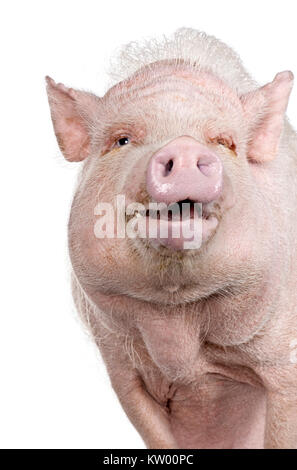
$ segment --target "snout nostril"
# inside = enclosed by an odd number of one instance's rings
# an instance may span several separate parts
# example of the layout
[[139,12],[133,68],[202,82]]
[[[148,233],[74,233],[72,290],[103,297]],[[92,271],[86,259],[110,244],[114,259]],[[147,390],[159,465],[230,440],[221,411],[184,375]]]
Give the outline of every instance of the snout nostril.
[[166,165],[165,168],[165,176],[166,176],[172,171],[173,165],[173,161],[171,158]]

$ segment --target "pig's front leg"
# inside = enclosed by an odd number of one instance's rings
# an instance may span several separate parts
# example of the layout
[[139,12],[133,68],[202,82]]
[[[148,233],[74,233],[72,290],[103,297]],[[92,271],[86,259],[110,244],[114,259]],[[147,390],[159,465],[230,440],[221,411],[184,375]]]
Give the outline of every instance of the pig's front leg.
[[125,352],[125,347],[118,338],[109,337],[108,344],[99,343],[99,346],[107,367],[111,382],[114,389],[126,414],[141,436],[148,448],[155,449],[165,449],[178,448],[177,444],[172,434],[166,409],[159,404],[154,399],[148,392],[137,370],[134,368],[130,358]]
[[297,380],[294,392],[285,389],[280,392],[268,392],[267,397],[267,413],[266,420],[265,443],[265,448],[270,449],[297,449]]
[[116,378],[111,378],[113,387],[117,394],[122,406],[130,420],[138,431],[148,448],[155,449],[170,449],[178,447],[173,437],[165,410],[152,398],[146,390],[140,378],[129,374],[127,378],[128,383],[123,383]]
[[297,449],[297,366],[294,362],[288,363],[287,358],[276,367],[270,368],[262,371],[262,378],[267,390],[266,395],[266,401],[267,405],[266,414],[265,441],[265,448],[279,449]]

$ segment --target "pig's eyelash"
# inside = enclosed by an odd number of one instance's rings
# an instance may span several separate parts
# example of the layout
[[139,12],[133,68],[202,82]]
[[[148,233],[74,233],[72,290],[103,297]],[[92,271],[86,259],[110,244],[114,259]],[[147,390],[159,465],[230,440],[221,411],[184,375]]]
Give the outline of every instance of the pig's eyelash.
[[122,135],[124,136],[117,137],[114,142],[113,144],[113,148],[119,148],[123,146],[127,145],[131,143],[131,140],[130,136],[126,135]]
[[127,139],[129,142],[130,143],[135,140],[135,135],[132,136],[131,132],[128,130],[123,129],[113,132],[112,131],[109,135],[109,139],[108,140],[111,146],[114,146],[118,142],[123,139]]
[[211,139],[211,143],[221,145],[236,153],[236,145],[233,140],[232,137],[226,136],[218,136],[215,138]]
[[134,140],[129,133],[123,133],[119,134],[116,134],[112,135],[107,138],[106,137],[105,143],[102,148],[102,152],[101,155],[104,155],[114,149],[123,147],[124,146],[130,144],[135,141]]

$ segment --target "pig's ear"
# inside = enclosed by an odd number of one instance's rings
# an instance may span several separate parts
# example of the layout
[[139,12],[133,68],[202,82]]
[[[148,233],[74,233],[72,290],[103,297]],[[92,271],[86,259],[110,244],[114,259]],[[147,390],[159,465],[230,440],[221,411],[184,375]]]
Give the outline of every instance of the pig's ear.
[[293,84],[294,77],[292,72],[287,71],[277,74],[272,82],[260,88],[241,97],[242,103],[247,120],[251,123],[251,137],[248,152],[248,159],[255,162],[263,162],[271,160],[276,156],[284,123],[284,118]]
[[63,84],[57,84],[50,77],[46,77],[48,98],[49,102],[54,129],[59,146],[65,158],[70,161],[80,161],[84,159],[88,156],[90,149],[90,130],[92,123],[95,119],[99,106],[100,98],[90,93],[80,91],[65,87]]

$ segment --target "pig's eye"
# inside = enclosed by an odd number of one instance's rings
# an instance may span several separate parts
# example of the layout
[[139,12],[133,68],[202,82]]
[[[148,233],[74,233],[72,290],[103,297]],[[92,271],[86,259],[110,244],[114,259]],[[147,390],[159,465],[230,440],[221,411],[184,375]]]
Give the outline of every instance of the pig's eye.
[[127,137],[125,136],[120,138],[115,142],[115,146],[117,147],[120,147],[126,145],[130,143],[130,139]]
[[232,138],[228,137],[218,137],[215,141],[216,143],[225,147],[234,152],[236,152],[236,146],[233,141]]

